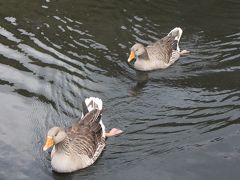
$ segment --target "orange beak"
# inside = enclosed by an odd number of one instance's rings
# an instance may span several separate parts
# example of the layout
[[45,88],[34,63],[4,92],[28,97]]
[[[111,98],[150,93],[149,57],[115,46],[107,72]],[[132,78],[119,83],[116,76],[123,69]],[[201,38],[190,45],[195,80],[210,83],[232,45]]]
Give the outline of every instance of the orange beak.
[[43,151],[45,151],[54,145],[53,137],[49,136],[48,136],[45,144],[43,148]]
[[135,57],[135,55],[133,51],[131,51],[128,59],[128,63],[130,63]]

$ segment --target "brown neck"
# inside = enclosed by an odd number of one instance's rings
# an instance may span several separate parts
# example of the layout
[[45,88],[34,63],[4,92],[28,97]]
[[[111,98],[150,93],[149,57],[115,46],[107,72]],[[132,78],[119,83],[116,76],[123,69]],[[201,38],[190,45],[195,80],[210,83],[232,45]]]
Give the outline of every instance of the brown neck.
[[56,151],[63,151],[67,153],[69,153],[69,139],[67,136],[64,140],[55,145]]

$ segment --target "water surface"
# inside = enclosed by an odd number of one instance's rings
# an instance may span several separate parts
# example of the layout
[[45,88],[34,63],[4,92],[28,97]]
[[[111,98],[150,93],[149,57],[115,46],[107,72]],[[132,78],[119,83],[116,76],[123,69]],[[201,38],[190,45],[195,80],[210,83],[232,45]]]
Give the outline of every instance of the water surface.
[[[237,0],[211,0],[198,2],[173,0],[167,1],[152,0],[146,1],[118,1],[114,2],[91,0],[85,2],[71,0],[55,1],[51,0],[41,1],[9,1],[0,2],[0,156],[0,179],[18,179],[55,180],[68,179],[138,179],[161,180],[181,179],[212,180],[239,179],[240,151],[239,139],[240,103],[240,4]],[[100,158],[93,166],[72,174],[61,175],[52,172],[48,153],[42,151],[42,146],[48,129],[53,126],[68,127],[81,113],[81,101],[88,96],[97,96],[103,99],[105,108],[104,121],[109,130],[115,126],[125,131],[121,136],[108,139],[106,149]],[[129,48],[136,42],[147,44],[164,36],[172,29],[179,26],[184,30],[179,48],[190,50],[191,54],[182,58],[168,69],[146,73],[135,72],[127,63]]]

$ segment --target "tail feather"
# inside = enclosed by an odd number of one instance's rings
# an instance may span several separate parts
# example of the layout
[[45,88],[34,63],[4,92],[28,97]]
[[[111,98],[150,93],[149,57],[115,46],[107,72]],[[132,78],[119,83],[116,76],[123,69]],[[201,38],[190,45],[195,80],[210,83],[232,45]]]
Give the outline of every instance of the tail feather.
[[82,116],[84,116],[89,112],[95,109],[102,110],[102,100],[100,98],[92,97],[88,97],[90,98],[86,98],[84,102],[83,100],[82,107],[83,105],[83,111]]
[[[83,117],[88,113],[95,109],[97,109],[101,111],[103,106],[102,104],[102,100],[100,98],[94,97],[88,97],[90,98],[86,98],[84,102],[83,100],[82,106],[83,104],[83,108],[82,117]],[[102,136],[105,137],[105,127],[102,121],[101,116],[100,117],[99,125],[100,123],[102,130]],[[96,126],[94,129],[97,128]]]
[[178,44],[179,42],[183,31],[182,30],[180,27],[177,27],[175,28],[169,32],[168,36],[172,36],[176,38],[174,38],[175,40],[176,42],[177,40],[177,51],[180,51],[179,45]]

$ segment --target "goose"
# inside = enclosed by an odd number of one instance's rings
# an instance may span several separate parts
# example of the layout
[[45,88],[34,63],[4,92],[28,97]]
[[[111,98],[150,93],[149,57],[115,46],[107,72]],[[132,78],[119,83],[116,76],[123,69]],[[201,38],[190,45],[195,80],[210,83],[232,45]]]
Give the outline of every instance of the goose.
[[105,127],[102,121],[102,100],[98,98],[94,97],[84,99],[86,100],[82,102],[83,108],[83,112],[81,118],[70,127],[65,129],[58,127],[53,127],[48,131],[45,145],[43,146],[43,150],[46,151],[53,146],[51,153],[51,164],[53,171],[61,173],[69,173],[81,169],[85,168],[93,164],[98,158],[102,152],[106,144],[105,141],[107,137],[115,136],[123,132],[122,130],[115,128],[112,129],[108,132],[106,132]]
[[133,65],[136,70],[143,71],[149,71],[159,69],[164,69],[168,67],[178,60],[180,56],[189,53],[189,51],[185,50],[180,51],[179,44],[180,39],[183,31],[180,27],[176,27],[168,33],[168,35],[157,41],[151,44],[146,47],[143,45],[139,43],[134,44],[131,48],[131,51],[128,59],[128,63],[130,63],[135,59]]

